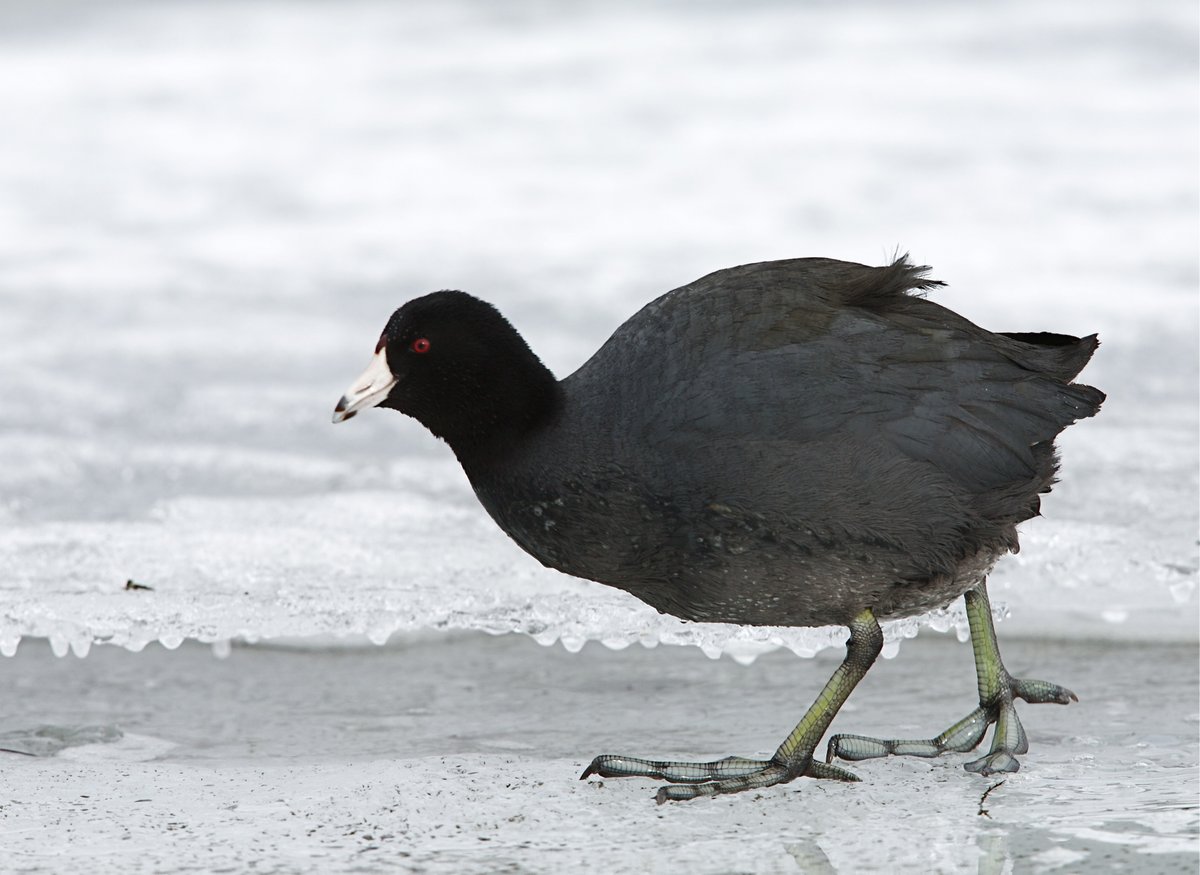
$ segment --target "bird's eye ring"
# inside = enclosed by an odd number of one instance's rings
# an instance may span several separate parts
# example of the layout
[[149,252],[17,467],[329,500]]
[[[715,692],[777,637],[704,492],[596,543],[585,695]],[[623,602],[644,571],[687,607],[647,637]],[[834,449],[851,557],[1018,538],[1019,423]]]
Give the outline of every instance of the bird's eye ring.
[[412,341],[409,348],[415,353],[420,354],[424,354],[430,351],[431,347],[430,341],[427,338],[421,337]]

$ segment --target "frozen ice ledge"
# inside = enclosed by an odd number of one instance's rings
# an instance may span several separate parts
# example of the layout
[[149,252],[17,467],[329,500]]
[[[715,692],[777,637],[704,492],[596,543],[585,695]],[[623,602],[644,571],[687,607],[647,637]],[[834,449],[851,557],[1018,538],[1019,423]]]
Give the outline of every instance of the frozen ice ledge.
[[[659,613],[622,591],[545,570],[508,540],[475,505],[429,485],[428,475],[420,488],[241,498],[184,496],[157,502],[139,519],[25,522],[0,532],[0,654],[13,655],[23,637],[48,638],[56,654],[84,656],[95,642],[139,650],[154,640],[172,649],[188,638],[213,644],[219,655],[232,641],[309,640],[313,647],[343,641],[386,642],[392,635],[425,630],[479,630],[497,634],[517,632],[574,650],[593,640],[613,648],[664,643],[698,646],[711,657],[727,654],[742,662],[782,646],[804,657],[845,643],[842,627],[790,628],[688,623]],[[1012,609],[1001,635],[1194,642],[1196,561],[1178,546],[1179,538],[1071,514],[1053,521],[1032,521],[1022,529],[1023,552],[1002,561],[990,578],[994,604]],[[966,634],[960,601],[936,614],[885,624],[886,656],[923,627]]]
[[[694,645],[713,659],[725,654],[745,664],[766,652],[784,647],[805,658],[845,642],[844,628],[743,627],[726,624],[689,623],[654,611],[623,594],[563,591],[518,598],[470,594],[450,603],[428,598],[409,598],[404,608],[374,600],[353,605],[335,598],[331,604],[304,597],[269,599],[242,598],[235,606],[218,599],[131,589],[118,595],[84,594],[27,600],[5,608],[0,620],[0,655],[14,656],[23,637],[46,638],[57,655],[86,656],[93,644],[112,644],[138,652],[154,640],[172,650],[188,638],[211,644],[218,657],[227,654],[232,640],[252,643],[277,639],[314,647],[369,642],[383,646],[393,635],[431,630],[478,630],[496,634],[520,632],[547,646],[559,642],[569,651],[577,651],[590,640],[616,650],[637,643],[650,648],[659,644]],[[885,656],[895,655],[901,639],[915,636],[923,624],[940,631],[954,630],[966,640],[966,620],[960,608],[954,607],[925,616],[885,623]]]

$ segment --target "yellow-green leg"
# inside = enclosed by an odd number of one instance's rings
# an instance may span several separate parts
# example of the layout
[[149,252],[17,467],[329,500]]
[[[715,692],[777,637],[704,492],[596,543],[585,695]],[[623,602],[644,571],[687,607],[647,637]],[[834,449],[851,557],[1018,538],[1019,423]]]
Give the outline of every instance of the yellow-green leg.
[[845,769],[813,759],[813,753],[837,712],[877,658],[882,648],[882,632],[871,610],[864,610],[851,622],[846,657],[802,719],[768,761],[735,757],[704,763],[653,760],[613,755],[597,756],[580,777],[584,779],[594,774],[603,777],[644,777],[665,780],[673,783],[658,790],[657,801],[682,800],[759,788],[787,782],[801,776],[857,781],[857,777]]
[[836,735],[830,738],[826,755],[827,763],[835,757],[854,761],[890,755],[933,757],[949,751],[962,752],[976,749],[991,723],[997,724],[991,748],[986,755],[965,765],[966,770],[985,775],[1017,771],[1020,765],[1015,756],[1028,750],[1027,738],[1016,712],[1015,699],[1022,699],[1030,703],[1051,703],[1066,704],[1077,699],[1076,695],[1066,688],[1045,681],[1015,679],[1007,672],[1000,658],[985,581],[965,594],[966,607],[977,671],[979,707],[935,738],[922,740],[886,740],[854,735]]

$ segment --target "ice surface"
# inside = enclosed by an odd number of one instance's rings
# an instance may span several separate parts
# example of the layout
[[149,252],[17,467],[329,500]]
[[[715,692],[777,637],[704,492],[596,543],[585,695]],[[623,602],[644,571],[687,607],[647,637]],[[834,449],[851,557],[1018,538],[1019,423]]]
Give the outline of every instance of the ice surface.
[[[381,642],[397,631],[454,628],[525,632],[541,642],[686,643],[748,659],[774,645],[809,654],[844,639],[843,630],[742,629],[679,623],[619,592],[544,570],[492,527],[446,449],[412,422],[378,410],[333,428],[331,406],[365,361],[388,314],[407,297],[439,287],[462,287],[496,302],[559,375],[572,371],[630,314],[655,295],[719,267],[767,258],[817,254],[880,263],[899,244],[950,284],[937,298],[993,329],[1100,332],[1104,344],[1084,378],[1110,393],[1104,412],[1063,437],[1064,478],[992,582],[1013,631],[1052,637],[1197,640],[1197,220],[1196,9],[1181,3],[909,4],[901,16],[875,4],[576,4],[384,3],[322,4],[283,1],[249,4],[0,5],[0,398],[0,654],[13,655],[22,637],[49,637],[57,653],[84,656],[96,640],[137,650],[147,645],[314,636]],[[893,641],[916,630],[912,623],[888,629]]]
[[27,729],[0,732],[0,752],[39,756],[53,756],[71,747],[116,742],[124,735],[116,726],[68,726],[40,725]]
[[[330,650],[236,647],[224,661],[191,644],[170,653],[153,644],[140,654],[100,647],[86,660],[58,661],[41,641],[28,643],[0,667],[13,692],[0,715],[0,732],[45,721],[118,725],[126,734],[116,742],[74,747],[48,759],[0,754],[0,841],[7,871],[96,873],[253,871],[341,873],[696,873],[1078,873],[1115,872],[1194,875],[1199,860],[1196,751],[1198,662],[1196,646],[1007,640],[1008,664],[1069,685],[1081,696],[1077,705],[1020,706],[1031,747],[1019,772],[1000,782],[964,772],[965,753],[932,760],[894,758],[850,764],[862,783],[808,780],[676,806],[655,806],[653,780],[577,780],[586,762],[601,751],[705,758],[770,752],[841,659],[835,651],[801,662],[784,653],[768,654],[751,667],[707,660],[691,647],[605,652],[595,644],[576,654],[541,649],[520,637],[457,633],[389,647]],[[837,717],[833,730],[919,737],[942,728],[976,702],[969,647],[924,634],[903,647],[900,659],[876,666]]]

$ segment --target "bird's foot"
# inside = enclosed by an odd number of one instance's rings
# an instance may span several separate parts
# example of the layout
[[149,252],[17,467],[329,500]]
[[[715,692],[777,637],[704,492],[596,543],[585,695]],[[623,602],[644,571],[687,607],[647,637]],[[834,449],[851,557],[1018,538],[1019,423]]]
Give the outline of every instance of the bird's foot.
[[614,755],[597,756],[581,775],[581,780],[596,774],[602,777],[641,777],[665,780],[672,783],[659,789],[656,795],[656,802],[678,801],[768,787],[803,776],[856,782],[859,778],[846,769],[814,759],[809,751],[787,763],[776,759],[762,760],[734,757],[704,763],[673,761],[658,761]]
[[980,706],[935,738],[923,740],[887,740],[855,735],[839,734],[829,738],[825,762],[830,763],[835,757],[853,761],[891,755],[904,756],[935,757],[947,752],[965,752],[977,748],[989,725],[996,724],[991,748],[985,756],[964,764],[966,770],[986,776],[999,773],[1016,772],[1020,764],[1015,755],[1027,753],[1028,740],[1015,709],[1015,699],[1022,699],[1032,704],[1047,703],[1067,704],[1078,699],[1074,693],[1064,687],[1044,681],[1013,679],[1005,671],[992,695],[981,701]]
[[882,650],[883,635],[871,610],[863,610],[849,625],[851,635],[845,657],[814,703],[770,759],[762,760],[734,757],[703,763],[646,760],[641,758],[606,755],[595,758],[582,775],[583,780],[596,773],[602,777],[643,777],[665,780],[672,783],[659,789],[656,798],[659,803],[751,790],[788,782],[802,776],[857,782],[859,777],[841,767],[815,760],[812,754],[838,710]]

